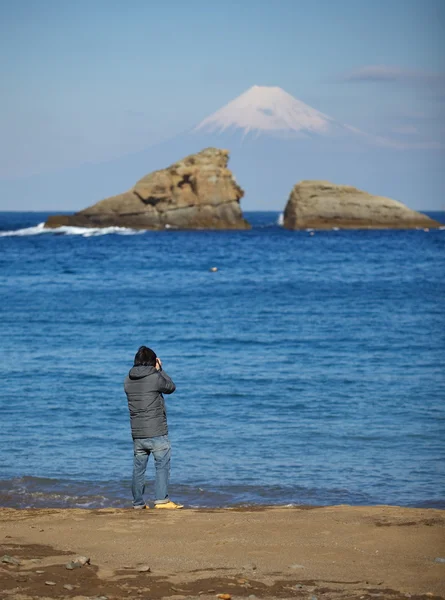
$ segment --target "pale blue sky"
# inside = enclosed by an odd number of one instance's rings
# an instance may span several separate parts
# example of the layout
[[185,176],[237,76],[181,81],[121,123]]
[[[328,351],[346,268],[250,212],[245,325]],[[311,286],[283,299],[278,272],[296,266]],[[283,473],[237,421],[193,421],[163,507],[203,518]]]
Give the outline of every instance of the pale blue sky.
[[170,1],[130,0],[0,0],[0,84],[0,179],[11,179],[107,160],[135,151],[187,129],[253,85],[278,85],[296,97],[339,120],[373,133],[393,134],[413,142],[445,143],[445,0],[229,0],[222,2],[207,0]]

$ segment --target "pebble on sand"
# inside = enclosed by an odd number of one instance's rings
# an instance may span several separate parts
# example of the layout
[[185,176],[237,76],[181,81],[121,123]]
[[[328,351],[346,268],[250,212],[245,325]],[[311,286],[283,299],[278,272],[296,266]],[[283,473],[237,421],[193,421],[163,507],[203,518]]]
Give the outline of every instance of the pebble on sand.
[[436,557],[434,562],[439,563],[445,564],[445,558],[440,557]]
[[137,568],[140,573],[146,572],[150,572],[151,570],[149,566],[147,565],[143,565]]
[[90,558],[84,556],[81,556],[77,557],[73,560],[69,562],[65,565],[66,569],[71,570],[79,568],[87,564],[90,564]]
[[18,559],[14,557],[7,555],[3,555],[0,560],[0,562],[8,564],[16,565],[20,565],[21,563],[22,562]]
[[50,586],[55,586],[56,584],[56,582],[50,581],[45,581],[45,585]]
[[218,594],[217,597],[218,598],[221,600],[231,600],[231,595],[226,593],[221,593],[223,594]]

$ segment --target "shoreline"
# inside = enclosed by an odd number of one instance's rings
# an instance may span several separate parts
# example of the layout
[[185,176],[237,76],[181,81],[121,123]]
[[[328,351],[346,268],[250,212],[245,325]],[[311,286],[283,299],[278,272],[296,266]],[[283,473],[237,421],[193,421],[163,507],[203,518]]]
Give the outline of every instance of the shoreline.
[[[445,504],[443,500],[431,501],[428,504],[425,500],[410,504],[394,504],[382,502],[354,502],[340,500],[336,502],[298,502],[287,501],[281,502],[233,501],[206,503],[198,503],[181,494],[172,492],[175,501],[183,504],[186,510],[207,511],[260,511],[278,509],[288,509],[309,510],[334,507],[335,506],[348,506],[352,508],[378,508],[385,507],[412,510],[428,510],[445,512]],[[43,497],[36,501],[28,503],[22,499],[20,503],[14,503],[9,497],[7,502],[2,504],[5,499],[0,492],[0,511],[5,510],[29,511],[48,510],[64,511],[75,510],[93,511],[100,510],[109,510],[124,511],[132,508],[132,501],[130,492],[125,498],[102,496],[101,502],[92,500],[80,501],[81,494],[77,503],[73,497],[68,500],[49,501]],[[148,497],[145,502],[150,508],[154,508],[154,501]],[[32,491],[28,495],[41,494],[45,493]],[[56,494],[63,495],[61,490]]]
[[[144,598],[214,598],[219,594],[229,594],[234,598],[315,598],[319,600],[388,598],[437,599],[445,597],[445,511],[440,509],[408,508],[393,506],[337,506],[270,507],[270,506],[185,509],[178,511],[137,511],[119,508],[93,509],[24,509],[0,508],[0,556],[8,555],[21,564],[0,563],[0,587],[8,598],[23,600],[38,598]],[[92,564],[70,570],[65,565],[79,555],[89,558]]]
[[[287,503],[282,504],[237,503],[222,505],[202,505],[188,504],[179,498],[175,497],[175,501],[183,504],[185,510],[218,512],[222,511],[243,512],[261,512],[269,510],[282,509],[309,510],[347,506],[347,507],[360,509],[363,508],[373,509],[382,508],[391,508],[403,510],[436,511],[445,513],[445,509],[440,506],[432,506],[400,505],[380,503],[372,504],[354,504],[350,503],[328,504],[309,504]],[[121,505],[97,506],[81,506],[83,505],[69,506],[48,505],[46,506],[12,506],[0,505],[0,512],[9,510],[18,511],[87,511],[120,511],[124,512],[132,509],[131,500]],[[154,509],[154,502],[147,499],[146,504],[150,509]]]
[[[445,510],[445,498],[439,494],[435,497],[431,494],[414,498],[400,493],[394,502],[395,493],[385,494],[385,498],[373,497],[364,490],[360,494],[355,491],[339,493],[329,490],[303,490],[284,485],[280,486],[261,485],[215,486],[206,485],[203,489],[196,484],[190,485],[177,483],[171,486],[172,497],[189,509],[204,509],[208,510],[246,508],[252,510],[268,508],[305,508],[347,505],[360,507],[383,506],[396,506],[400,508],[411,508]],[[124,509],[131,508],[131,480],[119,481],[95,481],[93,488],[90,481],[73,479],[46,479],[29,476],[23,476],[0,480],[0,507],[23,510],[32,509],[79,509],[92,510],[105,508]],[[148,472],[146,502],[153,506],[151,490],[153,486],[152,474]]]

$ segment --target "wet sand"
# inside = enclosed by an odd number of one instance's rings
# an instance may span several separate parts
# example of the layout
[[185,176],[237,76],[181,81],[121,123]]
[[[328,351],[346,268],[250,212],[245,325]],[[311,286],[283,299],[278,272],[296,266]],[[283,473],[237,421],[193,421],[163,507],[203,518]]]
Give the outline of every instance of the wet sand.
[[[0,563],[0,598],[30,599],[35,598],[136,598],[214,598],[219,594],[229,594],[234,598],[302,598],[319,600],[389,598],[436,599],[445,597],[445,564],[435,559],[445,557],[445,511],[382,506],[372,507],[335,506],[331,507],[235,509],[166,511],[121,509],[88,510],[72,509],[24,510],[0,509],[0,557],[7,555],[19,560],[20,564]],[[65,564],[80,555],[90,558],[90,564],[69,571]]]

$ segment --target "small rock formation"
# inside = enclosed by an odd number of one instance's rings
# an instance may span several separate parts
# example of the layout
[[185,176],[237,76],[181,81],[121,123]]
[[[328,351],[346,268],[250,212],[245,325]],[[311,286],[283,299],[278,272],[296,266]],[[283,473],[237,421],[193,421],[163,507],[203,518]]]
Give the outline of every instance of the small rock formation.
[[295,185],[291,193],[284,212],[283,226],[288,229],[331,229],[335,228],[354,229],[386,229],[438,228],[441,224],[420,213],[410,209],[398,201],[383,197],[372,195],[350,186],[338,185],[325,181],[314,181],[306,180]]
[[16,565],[16,566],[21,564],[21,561],[18,559],[12,556],[8,555],[4,555],[0,558],[0,562],[3,563],[14,565]]
[[247,229],[251,227],[243,217],[239,202],[244,193],[227,167],[229,156],[229,151],[212,148],[208,148],[198,153],[187,157],[165,169],[154,172],[145,176],[130,190],[119,195],[105,199],[71,216],[59,215],[49,217],[45,225],[48,229],[62,226],[101,227],[117,226],[138,229],[149,229],[156,230],[168,228],[183,229]]
[[90,558],[89,558],[85,556],[78,556],[78,557],[71,561],[66,564],[66,569],[71,570],[77,569],[90,564]]

